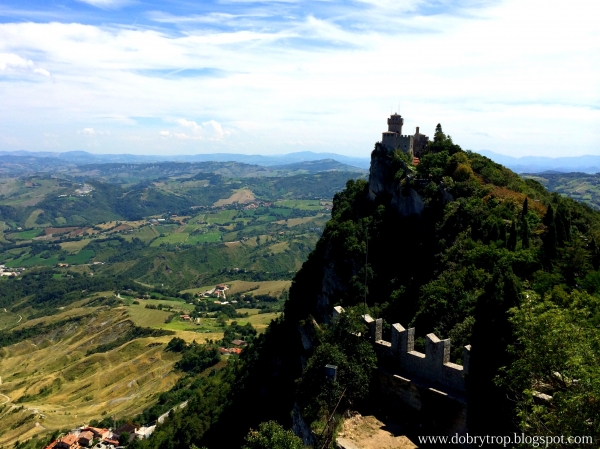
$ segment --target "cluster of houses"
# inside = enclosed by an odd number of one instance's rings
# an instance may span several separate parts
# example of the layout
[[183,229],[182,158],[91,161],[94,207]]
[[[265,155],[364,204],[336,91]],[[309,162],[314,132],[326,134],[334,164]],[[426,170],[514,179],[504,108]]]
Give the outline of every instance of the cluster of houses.
[[220,347],[219,350],[221,355],[230,355],[234,354],[238,355],[241,354],[242,350],[243,347],[247,346],[247,342],[243,340],[237,339],[236,339],[232,341],[232,345],[237,346],[235,347],[228,348]]
[[71,449],[88,448],[94,446],[95,449],[114,449],[122,446],[119,445],[119,437],[126,432],[129,436],[128,442],[135,438],[142,439],[148,438],[153,432],[156,426],[142,427],[131,424],[125,424],[114,431],[104,428],[99,428],[88,426],[83,426],[74,430],[52,442],[45,449]]
[[257,202],[252,202],[244,206],[244,209],[249,210],[258,209],[256,208],[263,207],[270,207],[274,204],[271,202],[264,202],[261,201]]
[[4,265],[0,265],[0,276],[4,276],[15,277],[19,275],[24,271],[25,271],[25,268],[8,268]]
[[196,295],[201,298],[209,298],[209,297],[226,299],[226,295],[225,293],[229,288],[230,287],[224,284],[218,284],[212,289],[210,289],[204,292],[200,292]]
[[79,196],[85,196],[92,192],[94,189],[92,186],[86,183],[84,183],[82,187],[78,189],[75,189],[75,194]]
[[187,321],[192,322],[195,324],[200,325],[201,323],[201,318],[194,318],[187,314],[181,314],[179,317],[181,321]]

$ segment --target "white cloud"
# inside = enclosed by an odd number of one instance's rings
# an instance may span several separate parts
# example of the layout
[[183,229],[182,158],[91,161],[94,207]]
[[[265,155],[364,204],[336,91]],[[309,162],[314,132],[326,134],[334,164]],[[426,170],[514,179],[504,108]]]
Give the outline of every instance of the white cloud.
[[30,72],[36,74],[40,74],[49,77],[50,73],[48,70],[40,68],[35,68],[34,61],[25,59],[13,53],[0,53],[0,72],[6,72],[19,73]]
[[37,68],[33,70],[34,73],[43,75],[49,77],[50,77],[50,72],[45,69]]
[[179,119],[178,122],[181,126],[189,128],[192,130],[192,136],[188,136],[184,134],[178,135],[182,138],[191,138],[221,140],[226,134],[219,123],[213,120],[211,120],[198,124],[194,121],[190,121],[185,119]]
[[106,132],[98,131],[97,130],[91,127],[86,127],[81,130],[77,131],[77,134],[88,136],[93,136],[106,135],[110,133]]
[[[558,155],[566,150],[562,138],[570,135],[568,147],[570,154],[599,153],[600,93],[600,32],[596,20],[598,5],[590,0],[573,0],[566,9],[561,3],[536,0],[506,0],[462,14],[418,14],[423,1],[363,0],[370,5],[362,12],[344,12],[347,5],[321,2],[341,10],[332,20],[321,14],[277,14],[281,5],[267,9],[249,5],[243,14],[225,14],[218,8],[204,15],[177,16],[155,12],[152,28],[134,27],[125,17],[126,26],[20,22],[0,24],[0,74],[51,76],[55,83],[25,83],[17,75],[0,84],[0,133],[18,136],[23,145],[35,147],[37,136],[30,132],[32,122],[66,136],[91,124],[110,132],[110,148],[123,152],[173,152],[171,145],[180,145],[177,151],[285,152],[286,142],[301,142],[312,151],[334,151],[367,156],[385,128],[390,106],[401,102],[401,112],[406,118],[405,133],[417,126],[430,135],[438,121],[464,148],[485,149],[508,153]],[[172,119],[175,128],[164,132],[154,124],[136,123],[136,117],[211,117],[211,121]],[[91,0],[97,6],[114,7],[125,3]],[[64,141],[64,147],[77,146],[78,142]],[[182,76],[186,71],[199,74],[193,78]],[[186,28],[173,33],[172,26]]]

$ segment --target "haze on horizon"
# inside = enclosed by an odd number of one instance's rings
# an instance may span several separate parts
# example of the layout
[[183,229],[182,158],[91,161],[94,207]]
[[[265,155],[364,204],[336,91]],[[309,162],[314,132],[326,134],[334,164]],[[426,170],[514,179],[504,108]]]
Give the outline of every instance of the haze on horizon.
[[0,150],[59,151],[82,150],[95,153],[176,154],[224,152],[268,155],[302,151],[331,152],[366,158],[385,129],[390,110],[399,110],[405,118],[404,133],[413,133],[416,126],[431,137],[437,122],[465,149],[486,150],[513,156],[531,155],[552,157],[600,154],[600,29],[597,25],[600,5],[592,0],[575,0],[568,4],[535,0],[478,1],[427,0],[297,1],[210,0],[205,2],[142,0],[4,0],[0,12]]

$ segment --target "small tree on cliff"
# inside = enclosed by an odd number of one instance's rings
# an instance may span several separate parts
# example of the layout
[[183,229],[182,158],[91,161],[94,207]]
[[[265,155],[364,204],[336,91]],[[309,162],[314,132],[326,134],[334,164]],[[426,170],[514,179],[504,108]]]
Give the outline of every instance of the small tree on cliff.
[[245,439],[246,444],[241,448],[244,449],[304,449],[303,441],[290,430],[285,430],[281,425],[274,421],[268,422],[264,422],[259,425],[259,430],[251,430],[248,434]]

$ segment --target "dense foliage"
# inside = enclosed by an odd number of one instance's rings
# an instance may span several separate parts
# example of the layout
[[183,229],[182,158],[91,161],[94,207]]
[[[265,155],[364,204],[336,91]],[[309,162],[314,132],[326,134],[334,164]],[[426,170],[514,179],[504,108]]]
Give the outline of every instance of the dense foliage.
[[[298,442],[284,430],[301,416],[309,426],[326,434],[333,413],[368,405],[377,360],[358,317],[365,312],[384,319],[384,338],[388,339],[391,322],[416,327],[417,348],[429,332],[453,341],[452,362],[461,363],[463,345],[471,344],[470,373],[467,378],[470,434],[504,435],[520,430],[528,434],[587,435],[600,438],[600,350],[598,328],[600,321],[600,215],[587,206],[548,192],[538,181],[523,178],[477,153],[465,152],[439,127],[416,167],[411,159],[376,145],[371,158],[388,171],[378,175],[372,167],[371,177],[382,176],[386,191],[375,196],[366,180],[348,180],[345,189],[335,195],[332,215],[318,243],[294,278],[282,317],[260,336],[238,323],[225,328],[224,345],[236,338],[255,341],[224,368],[205,370],[217,361],[215,350],[173,339],[167,349],[183,354],[176,367],[190,373],[142,416],[148,421],[187,399],[186,409],[173,411],[150,439],[131,444],[138,448],[216,447],[265,447],[281,440],[293,448]],[[156,281],[168,270],[182,272],[188,267],[238,267],[241,259],[206,247],[194,247],[162,254],[162,259],[144,258],[126,272],[138,278],[159,267]],[[21,291],[44,302],[54,302],[52,292],[27,291],[28,280],[23,277]],[[298,177],[265,184],[265,191],[303,182],[307,179]],[[332,306],[341,305],[348,311],[335,323],[330,323]],[[326,364],[338,366],[335,381],[323,375]],[[275,263],[261,262],[264,272],[286,260],[283,256]],[[117,243],[109,257],[120,257]]]
[[246,443],[243,447],[243,449],[270,449],[274,448],[283,449],[303,449],[304,447],[302,440],[298,437],[294,435],[292,431],[286,430],[280,425],[273,421],[262,423],[261,424],[258,431],[254,430],[250,431],[246,438]]
[[[273,419],[289,427],[289,414],[296,402],[306,422],[321,430],[344,392],[341,408],[356,406],[369,397],[370,375],[377,362],[358,321],[351,318],[365,312],[384,319],[384,337],[389,336],[389,324],[395,322],[416,327],[418,347],[426,333],[435,332],[440,338],[453,338],[452,360],[461,363],[463,345],[471,344],[471,371],[467,380],[470,433],[503,435],[520,429],[528,434],[600,435],[598,424],[599,371],[598,297],[600,293],[599,216],[587,206],[548,192],[536,181],[524,179],[477,153],[465,152],[438,128],[416,168],[409,159],[376,146],[372,158],[391,166],[390,191],[402,197],[393,204],[393,194],[370,197],[368,182],[349,180],[344,190],[335,195],[332,215],[319,242],[295,278],[285,308],[285,318],[252,344],[233,368],[231,394],[218,419],[198,443],[208,447],[239,446],[245,434],[241,429],[226,433],[227,423],[243,423],[245,429]],[[416,193],[425,206],[419,215],[405,216],[398,212],[397,202],[414,198]],[[342,304],[348,313],[336,326],[327,326],[333,305]],[[332,383],[322,373],[325,363],[338,366],[338,379]]]

